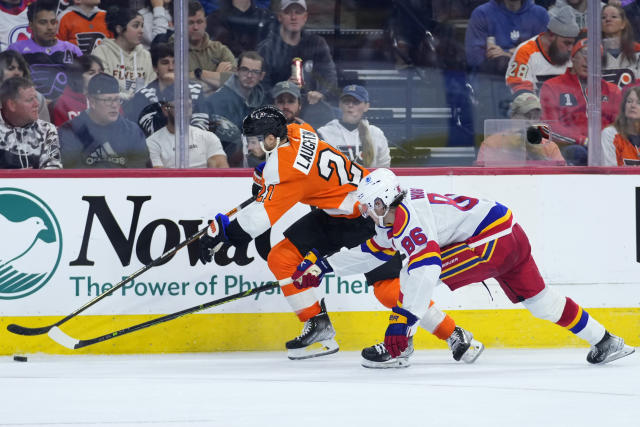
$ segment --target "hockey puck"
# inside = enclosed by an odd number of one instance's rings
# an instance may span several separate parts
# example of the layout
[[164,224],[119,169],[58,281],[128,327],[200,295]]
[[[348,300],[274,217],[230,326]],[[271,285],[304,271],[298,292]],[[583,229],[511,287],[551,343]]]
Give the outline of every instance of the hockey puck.
[[14,361],[23,362],[27,362],[28,358],[26,356],[14,355],[13,358]]

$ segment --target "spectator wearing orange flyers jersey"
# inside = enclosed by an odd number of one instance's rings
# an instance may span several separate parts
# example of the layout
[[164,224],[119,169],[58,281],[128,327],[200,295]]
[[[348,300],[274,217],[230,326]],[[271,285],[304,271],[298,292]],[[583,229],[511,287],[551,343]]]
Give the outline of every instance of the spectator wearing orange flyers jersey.
[[601,140],[604,156],[604,166],[640,166],[640,87],[636,86],[627,90],[624,92],[619,114],[614,123],[603,130]]
[[544,80],[562,74],[571,65],[570,56],[575,37],[580,33],[570,7],[567,6],[549,14],[549,23],[545,32],[526,41],[518,46],[508,65],[506,75],[506,83],[514,95],[524,91],[536,93]]
[[100,42],[103,38],[113,38],[112,32],[108,30],[105,19],[106,12],[98,7],[100,0],[75,0],[74,4],[66,9],[59,17],[60,22],[58,33],[58,39],[70,42],[78,46],[83,54],[89,54]]

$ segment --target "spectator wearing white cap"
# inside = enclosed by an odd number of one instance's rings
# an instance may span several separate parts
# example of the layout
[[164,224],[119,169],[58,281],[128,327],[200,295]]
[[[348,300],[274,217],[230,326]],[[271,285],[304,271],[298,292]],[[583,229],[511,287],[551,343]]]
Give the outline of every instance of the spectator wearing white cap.
[[271,87],[277,82],[291,79],[293,81],[291,70],[291,66],[293,58],[301,58],[304,84],[301,88],[306,99],[309,104],[314,104],[326,99],[337,86],[337,72],[328,45],[322,37],[304,32],[303,29],[308,19],[307,6],[305,0],[282,0],[280,10],[277,15],[280,25],[276,31],[271,32],[267,38],[258,44],[257,50],[265,59],[266,72],[264,83],[267,87]]
[[[501,164],[506,165],[516,163],[522,159],[523,148],[526,153],[525,158],[526,162],[551,162],[558,165],[564,165],[565,161],[557,145],[548,139],[545,134],[539,128],[534,126],[527,128],[523,127],[514,129],[510,126],[508,131],[496,133],[488,136],[481,144],[477,157],[478,164],[491,165]],[[539,121],[541,116],[541,107],[540,100],[535,94],[524,92],[517,96],[510,105],[509,116],[512,120],[524,120]]]
[[343,88],[339,103],[342,117],[331,121],[317,130],[321,138],[338,149],[350,159],[368,168],[373,167],[389,167],[391,162],[390,152],[387,139],[382,130],[368,122],[363,116],[369,109],[370,105],[368,92],[362,85],[348,85]]
[[570,7],[566,6],[549,14],[549,21],[546,31],[526,41],[518,46],[508,65],[506,75],[506,82],[514,96],[524,91],[536,93],[542,82],[551,77],[563,74],[567,68],[571,66],[570,56],[574,41],[580,30],[576,23]]

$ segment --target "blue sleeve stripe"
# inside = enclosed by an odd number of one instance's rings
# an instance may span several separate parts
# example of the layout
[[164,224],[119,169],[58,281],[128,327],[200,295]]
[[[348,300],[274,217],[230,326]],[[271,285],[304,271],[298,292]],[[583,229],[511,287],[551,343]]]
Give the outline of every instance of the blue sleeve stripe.
[[366,243],[362,243],[360,247],[362,252],[371,254],[373,256],[378,259],[383,261],[387,261],[391,259],[395,253],[396,252],[386,251],[375,251],[370,248]]
[[428,257],[412,263],[413,264],[409,265],[407,271],[410,271],[416,268],[424,266],[436,265],[440,267],[441,269],[441,261],[440,257],[436,256],[432,256],[434,257]]

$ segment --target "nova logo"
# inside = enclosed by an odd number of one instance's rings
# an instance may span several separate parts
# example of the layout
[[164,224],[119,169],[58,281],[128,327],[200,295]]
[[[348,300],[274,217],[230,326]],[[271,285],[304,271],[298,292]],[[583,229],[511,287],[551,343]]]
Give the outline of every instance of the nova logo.
[[0,237],[2,241],[0,245],[0,299],[11,299],[22,298],[35,292],[44,286],[53,275],[57,268],[62,254],[62,238],[59,224],[51,209],[38,197],[26,191],[14,188],[0,188]]

